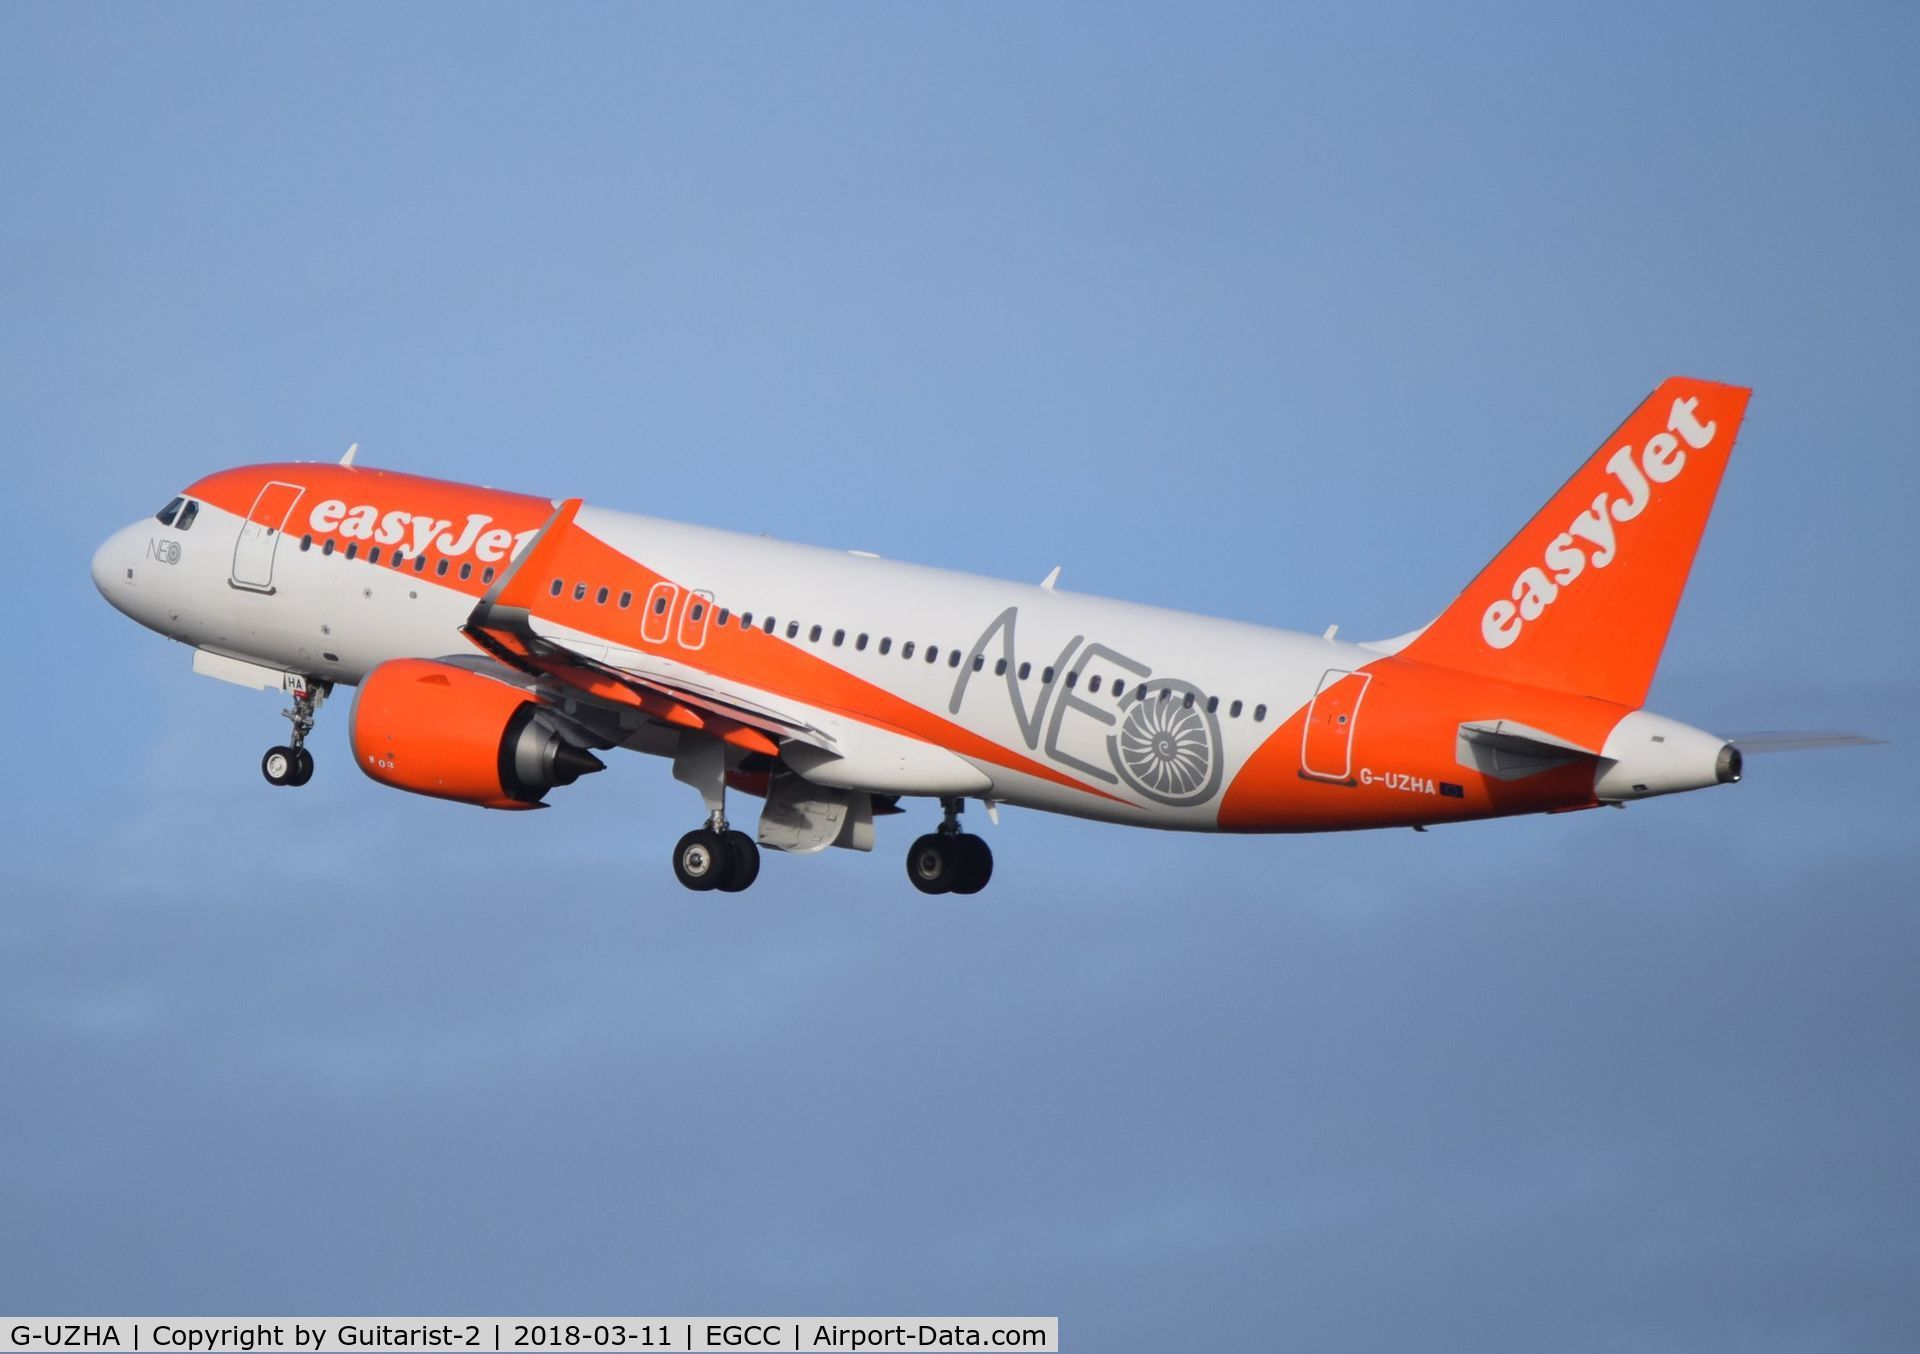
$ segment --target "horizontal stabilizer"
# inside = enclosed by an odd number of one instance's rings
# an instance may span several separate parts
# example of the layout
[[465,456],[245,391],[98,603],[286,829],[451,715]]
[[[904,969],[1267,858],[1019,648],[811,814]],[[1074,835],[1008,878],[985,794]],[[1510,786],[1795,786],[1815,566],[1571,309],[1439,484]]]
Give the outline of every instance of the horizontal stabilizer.
[[1826,732],[1782,731],[1745,733],[1726,735],[1726,741],[1736,746],[1744,754],[1798,751],[1837,747],[1880,745],[1887,740],[1851,733]]
[[1561,766],[1581,758],[1598,759],[1600,752],[1512,720],[1497,719],[1465,722],[1458,726],[1457,757],[1459,764],[1496,779],[1513,780]]

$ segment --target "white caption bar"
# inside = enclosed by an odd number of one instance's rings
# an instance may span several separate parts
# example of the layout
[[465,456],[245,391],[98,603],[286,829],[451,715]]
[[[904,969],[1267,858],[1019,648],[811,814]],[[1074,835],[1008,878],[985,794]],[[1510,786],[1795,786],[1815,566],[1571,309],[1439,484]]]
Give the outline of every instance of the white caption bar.
[[977,1349],[1057,1352],[1058,1317],[355,1317],[143,1317],[87,1318],[0,1317],[0,1350],[26,1352],[88,1350],[190,1351],[194,1354],[250,1354],[283,1351],[307,1354],[384,1350],[543,1352],[576,1350],[739,1352],[872,1351]]

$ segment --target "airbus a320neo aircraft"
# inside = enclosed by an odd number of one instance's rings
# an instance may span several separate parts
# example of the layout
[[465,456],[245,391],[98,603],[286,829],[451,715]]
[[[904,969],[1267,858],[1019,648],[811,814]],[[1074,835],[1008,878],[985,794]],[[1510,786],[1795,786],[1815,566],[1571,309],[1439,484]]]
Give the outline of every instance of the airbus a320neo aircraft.
[[[264,776],[277,787],[306,784],[315,765],[305,743],[320,705],[338,683],[359,685],[348,723],[357,766],[383,785],[495,809],[524,810],[603,764],[596,753],[625,747],[665,757],[703,800],[705,820],[674,847],[674,872],[688,888],[740,891],[756,878],[761,846],[788,852],[873,848],[877,821],[916,797],[938,802],[943,821],[909,847],[906,873],[922,892],[974,893],[989,881],[991,853],[957,821],[967,798],[1166,830],[1284,832],[1427,825],[1506,815],[1584,809],[1739,780],[1742,745],[1641,709],[1748,400],[1747,389],[1678,378],[1663,383],[1431,625],[1391,641],[1352,643],[1173,611],[947,571],[354,465],[278,463],[215,472],[99,547],[91,571],[106,600],[145,626],[193,647],[196,672],[291,694],[292,741],[265,754]],[[728,789],[763,800],[753,837],[728,825]],[[1792,745],[1860,739],[1802,735]]]

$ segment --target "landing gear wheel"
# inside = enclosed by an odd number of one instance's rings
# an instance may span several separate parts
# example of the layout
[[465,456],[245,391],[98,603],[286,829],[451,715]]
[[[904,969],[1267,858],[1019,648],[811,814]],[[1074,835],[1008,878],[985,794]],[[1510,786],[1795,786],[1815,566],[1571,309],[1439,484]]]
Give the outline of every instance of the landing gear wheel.
[[721,886],[731,872],[732,852],[724,845],[720,835],[705,827],[688,833],[680,839],[674,851],[673,862],[675,874],[681,884],[690,890],[707,891]]
[[263,757],[261,765],[264,778],[274,786],[303,783],[295,779],[299,766],[300,751],[284,746],[276,746],[269,749]]
[[985,840],[973,834],[962,834],[950,839],[959,850],[955,882],[951,892],[964,895],[976,894],[984,888],[992,877],[993,863],[991,852]]
[[293,749],[295,756],[295,766],[293,774],[287,783],[295,787],[303,786],[311,780],[314,770],[314,757],[303,747]]
[[957,847],[958,837],[952,834],[930,833],[917,838],[908,852],[906,866],[909,879],[919,891],[928,894],[944,894],[954,889],[964,851]]
[[720,835],[721,845],[727,857],[726,867],[717,886],[720,891],[735,893],[743,891],[756,880],[760,867],[760,855],[756,842],[744,832],[730,830]]

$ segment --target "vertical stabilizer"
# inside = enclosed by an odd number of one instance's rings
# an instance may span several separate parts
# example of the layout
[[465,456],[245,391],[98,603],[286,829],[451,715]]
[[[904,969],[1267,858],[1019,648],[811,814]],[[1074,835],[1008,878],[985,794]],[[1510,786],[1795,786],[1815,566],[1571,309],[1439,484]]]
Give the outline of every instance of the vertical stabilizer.
[[1751,392],[1739,387],[1677,377],[1666,381],[1647,399],[1427,629],[1401,651],[1401,657],[1638,707],[1645,699]]

